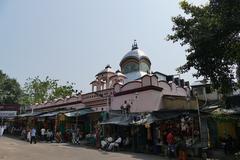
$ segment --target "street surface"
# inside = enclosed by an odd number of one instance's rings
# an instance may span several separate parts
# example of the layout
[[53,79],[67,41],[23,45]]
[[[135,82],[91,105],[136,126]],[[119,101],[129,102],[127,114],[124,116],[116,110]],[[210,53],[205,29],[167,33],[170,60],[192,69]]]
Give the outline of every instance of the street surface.
[[24,141],[18,140],[12,138],[4,137],[0,137],[0,160],[163,160],[167,159],[159,156],[144,154],[129,153],[107,152],[99,150],[93,149],[83,146],[74,146],[67,144],[48,143],[44,143],[30,144]]

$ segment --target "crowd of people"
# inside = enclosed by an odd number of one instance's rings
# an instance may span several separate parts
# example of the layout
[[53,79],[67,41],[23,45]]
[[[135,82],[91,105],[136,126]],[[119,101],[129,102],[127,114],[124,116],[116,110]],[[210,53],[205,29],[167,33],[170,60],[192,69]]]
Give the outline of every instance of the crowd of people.
[[25,140],[31,143],[33,142],[36,143],[38,138],[39,138],[40,142],[41,141],[53,142],[53,132],[49,129],[42,128],[40,131],[40,136],[37,132],[36,128],[34,127],[30,128],[23,128],[21,131],[21,139]]
[[[57,130],[55,131],[52,129],[42,127],[41,129],[37,129],[34,127],[27,127],[25,128],[19,127],[10,126],[6,128],[9,135],[18,136],[23,140],[25,140],[31,143],[36,143],[37,141],[42,142],[55,142],[60,143],[65,142],[69,142],[73,144],[80,144],[80,140],[83,138],[83,134],[80,130],[79,128],[73,129],[69,129],[64,132],[64,134],[62,134],[60,130]],[[0,134],[2,129],[0,127]]]

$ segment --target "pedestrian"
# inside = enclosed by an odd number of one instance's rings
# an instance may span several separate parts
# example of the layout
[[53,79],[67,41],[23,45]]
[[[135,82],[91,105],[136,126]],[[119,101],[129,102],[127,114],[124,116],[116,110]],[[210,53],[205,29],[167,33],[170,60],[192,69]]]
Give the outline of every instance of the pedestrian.
[[178,157],[178,160],[187,160],[187,148],[186,150],[187,146],[186,148],[186,142],[182,135],[180,135],[177,145],[176,149],[176,153]]
[[41,129],[41,141],[45,141],[45,133],[46,131],[44,127]]
[[166,141],[167,139],[168,149],[168,154],[169,158],[176,156],[175,155],[175,149],[174,140],[174,136],[172,131],[171,131],[167,134]]
[[0,126],[0,138],[3,134],[3,126]]
[[225,139],[225,142],[224,151],[226,155],[231,153],[231,152],[233,148],[233,139],[231,135],[227,135]]
[[31,131],[32,130],[28,129],[27,134],[27,142],[30,142],[31,140]]
[[98,124],[96,126],[96,146],[98,150],[100,147],[100,125],[98,121]]
[[3,136],[4,131],[6,128],[5,124],[4,126],[2,126],[4,125],[0,126],[0,137]]
[[21,134],[21,138],[22,140],[26,140],[27,136],[27,132],[25,128],[23,128]]
[[31,130],[31,137],[30,144],[32,144],[33,140],[35,145],[36,143],[36,129],[33,127]]
[[52,142],[53,140],[53,134],[51,130],[49,129],[47,129],[46,135],[46,139],[48,143],[49,141]]
[[55,139],[57,143],[62,143],[62,136],[60,131],[57,131],[56,134]]

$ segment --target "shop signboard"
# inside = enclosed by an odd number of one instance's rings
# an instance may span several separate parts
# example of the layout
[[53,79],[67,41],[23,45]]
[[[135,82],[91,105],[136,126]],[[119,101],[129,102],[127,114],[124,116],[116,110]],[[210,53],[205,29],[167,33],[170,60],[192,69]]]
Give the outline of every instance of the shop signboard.
[[0,111],[0,117],[3,118],[8,117],[12,117],[16,116],[17,112],[18,111]]

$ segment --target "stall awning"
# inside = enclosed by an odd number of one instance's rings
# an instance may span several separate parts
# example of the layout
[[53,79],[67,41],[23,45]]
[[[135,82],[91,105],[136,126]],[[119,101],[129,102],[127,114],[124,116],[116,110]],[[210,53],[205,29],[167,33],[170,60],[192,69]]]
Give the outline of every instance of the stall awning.
[[212,114],[218,115],[219,114],[232,115],[236,114],[240,114],[240,107],[236,108],[230,109],[219,108],[213,111]]
[[159,110],[161,111],[156,111],[152,112],[152,116],[154,116],[156,120],[166,120],[176,118],[183,115],[196,116],[198,116],[198,111],[196,110]]
[[29,113],[26,113],[18,115],[18,117],[30,117],[37,116],[43,114],[43,112],[33,112]]
[[132,120],[130,116],[126,116],[124,115],[122,116],[114,117],[106,121],[101,123],[103,125],[111,124],[114,125],[119,125],[126,126],[131,125],[129,124],[133,121]]
[[55,116],[63,111],[53,111],[55,112],[50,112],[39,115],[38,117],[51,117]]
[[140,125],[151,124],[155,122],[157,120],[158,120],[156,117],[151,114],[149,114],[145,116],[141,119],[137,121],[134,121],[130,124],[136,125]]
[[94,112],[94,110],[90,108],[85,108],[87,109],[83,109],[79,110],[66,113],[65,112],[65,116],[70,117],[74,117],[86,115],[86,114]]

